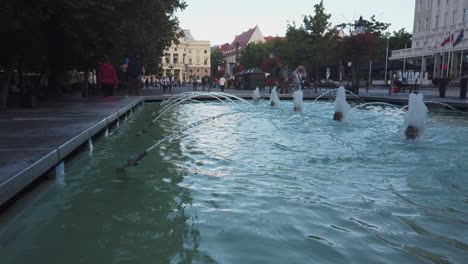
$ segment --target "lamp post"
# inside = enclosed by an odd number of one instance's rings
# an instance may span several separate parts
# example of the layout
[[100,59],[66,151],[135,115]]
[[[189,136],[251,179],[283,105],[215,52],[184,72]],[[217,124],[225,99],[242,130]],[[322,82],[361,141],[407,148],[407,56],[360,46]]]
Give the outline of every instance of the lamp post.
[[348,89],[352,88],[350,86],[350,78],[351,80],[352,82],[352,78],[349,77],[351,77],[352,73],[351,72],[352,62],[350,61],[349,60],[347,64],[348,68]]
[[388,59],[389,43],[389,38],[387,34],[386,50],[386,54],[385,69],[385,85],[389,84],[387,82],[387,75],[388,63]]
[[272,88],[274,84],[274,80],[275,62],[274,57],[275,59],[275,53],[274,49],[270,49],[269,54],[270,61],[271,65],[270,74],[265,78],[267,78],[267,82],[269,89],[269,93],[271,93]]

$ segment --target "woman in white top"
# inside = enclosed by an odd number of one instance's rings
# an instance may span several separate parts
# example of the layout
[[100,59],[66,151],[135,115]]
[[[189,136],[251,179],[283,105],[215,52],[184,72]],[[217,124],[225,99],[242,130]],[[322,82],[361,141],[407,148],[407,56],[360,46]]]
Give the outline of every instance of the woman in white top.
[[303,89],[302,88],[302,85],[306,77],[306,73],[304,67],[301,65],[297,67],[295,71],[294,70],[292,74],[293,82],[293,87],[294,91]]

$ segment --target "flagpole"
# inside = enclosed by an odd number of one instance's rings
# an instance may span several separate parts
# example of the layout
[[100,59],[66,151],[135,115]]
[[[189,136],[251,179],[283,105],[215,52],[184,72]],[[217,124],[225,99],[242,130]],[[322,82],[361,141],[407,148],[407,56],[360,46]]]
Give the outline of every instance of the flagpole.
[[407,46],[405,43],[405,49],[404,58],[403,73],[404,74],[405,74],[406,64],[406,56]]
[[454,49],[453,44],[453,31],[451,35],[450,48],[450,54],[451,52],[450,59],[449,68],[447,70],[448,73],[447,76],[448,77],[450,78],[453,72],[453,60],[454,54],[453,47]]
[[463,47],[462,47],[460,59],[460,78],[462,77],[462,73],[463,61],[463,54],[464,50]]
[[444,76],[444,69],[443,69],[445,61],[445,52],[442,48],[442,58],[441,69],[440,78],[443,78]]
[[426,30],[424,37],[423,48],[421,60],[421,75],[423,71],[424,58],[424,54],[426,42],[427,31],[427,27]]
[[[438,50],[437,46],[433,45],[433,52],[432,52],[434,57],[433,72],[432,79],[436,78],[436,72],[437,58],[438,54],[437,53],[437,48]],[[435,37],[434,38],[433,43],[435,44],[439,36]],[[434,50],[435,47],[435,52]]]

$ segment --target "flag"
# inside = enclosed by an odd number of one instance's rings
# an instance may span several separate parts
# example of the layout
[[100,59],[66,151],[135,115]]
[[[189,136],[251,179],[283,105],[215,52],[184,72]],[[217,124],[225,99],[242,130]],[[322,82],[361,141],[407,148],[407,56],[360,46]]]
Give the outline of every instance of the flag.
[[450,34],[440,45],[443,47],[447,44],[452,42],[453,38],[453,34]]
[[459,44],[462,40],[464,36],[464,28],[459,34],[453,44],[453,48],[454,47]]

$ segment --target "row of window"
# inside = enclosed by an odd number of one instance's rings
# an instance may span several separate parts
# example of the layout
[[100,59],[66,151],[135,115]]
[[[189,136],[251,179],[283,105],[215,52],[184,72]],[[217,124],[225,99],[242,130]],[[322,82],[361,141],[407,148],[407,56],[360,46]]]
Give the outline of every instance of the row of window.
[[[192,53],[192,49],[188,49],[188,51],[189,55],[190,54]],[[208,53],[208,50],[204,50],[203,53],[206,54]],[[196,52],[198,55],[200,52],[200,50],[197,49]],[[176,48],[174,48],[175,53],[178,49]],[[186,52],[187,50],[186,48],[184,48],[184,52]]]
[[[452,14],[452,20],[450,24],[449,22],[449,18],[450,18],[448,13],[445,13],[443,21],[445,23],[441,23],[441,19],[438,14],[435,17],[435,28],[448,25],[453,25],[457,23],[458,19],[458,14],[459,14],[458,10],[454,10]],[[421,24],[421,20],[417,20],[417,26],[416,31],[427,30],[431,29],[430,28],[430,19],[426,17],[424,25]],[[462,22],[467,22],[468,20],[468,8],[464,8],[463,11]]]
[[[174,64],[183,63],[182,61],[179,61],[178,57],[174,56],[173,59],[172,63]],[[170,58],[169,56],[166,56],[165,59],[166,64],[170,64],[171,63]],[[188,64],[191,65],[193,65],[193,61],[192,58],[189,58],[188,60]],[[203,62],[203,65],[208,65],[208,58],[205,58]],[[196,60],[196,65],[200,65],[200,60],[198,57]]]

